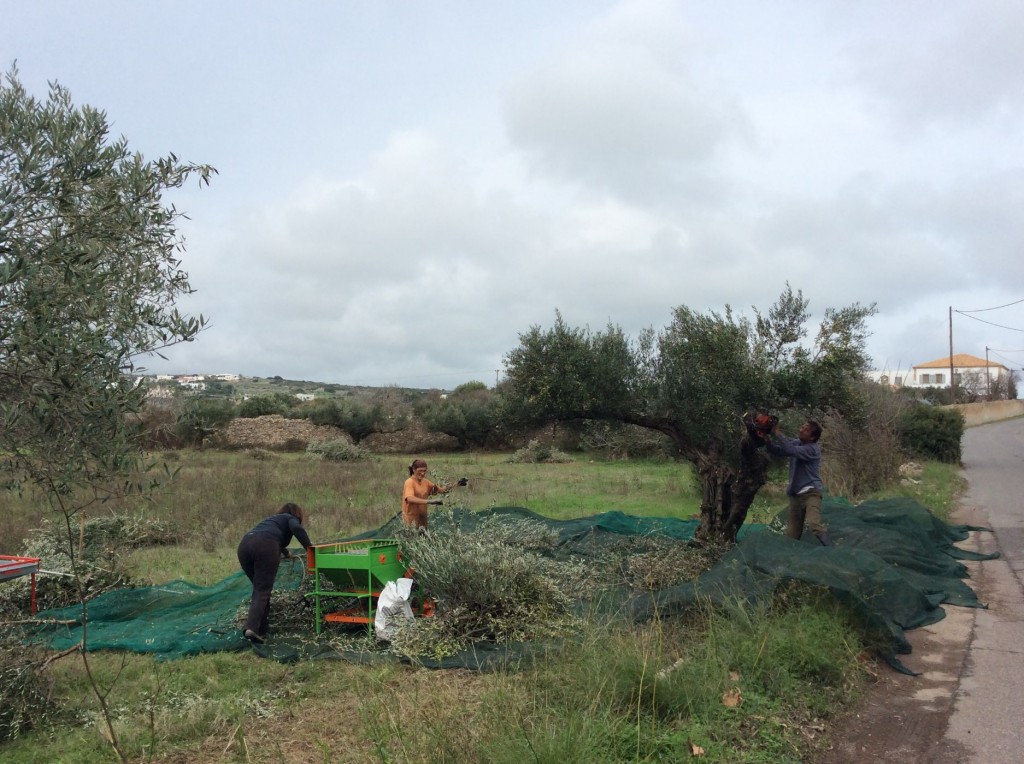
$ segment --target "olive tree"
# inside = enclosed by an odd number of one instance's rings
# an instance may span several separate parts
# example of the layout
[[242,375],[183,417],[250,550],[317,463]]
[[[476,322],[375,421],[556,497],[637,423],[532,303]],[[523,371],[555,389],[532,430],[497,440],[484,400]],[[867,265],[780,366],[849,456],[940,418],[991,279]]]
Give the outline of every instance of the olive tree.
[[859,404],[857,383],[867,366],[865,321],[876,309],[855,304],[841,309],[827,309],[813,337],[808,339],[808,301],[788,286],[765,314],[755,309],[753,321],[736,315],[731,311],[700,313],[683,306],[675,309],[670,324],[658,333],[649,328],[633,340],[611,324],[603,332],[568,326],[558,312],[552,328],[534,327],[520,337],[520,345],[505,356],[507,380],[502,387],[502,418],[506,423],[533,424],[556,421],[605,420],[641,426],[667,435],[678,457],[693,464],[702,488],[700,536],[734,540],[760,487],[767,481],[768,458],[744,423],[753,412],[796,410],[810,416],[833,412],[856,417]]
[[255,418],[270,415],[286,415],[298,402],[292,393],[280,392],[275,392],[269,394],[257,395],[243,400],[238,406],[238,416],[244,418]]
[[316,401],[313,405],[299,410],[296,415],[307,419],[317,425],[330,425],[345,431],[352,439],[353,443],[359,444],[370,435],[389,431],[389,419],[383,402],[380,398],[370,402],[355,400],[345,400],[327,399]]
[[421,402],[416,409],[428,430],[447,434],[457,439],[460,449],[484,446],[495,437],[497,394],[480,381],[473,381],[459,386],[445,397],[437,396]]
[[184,245],[175,228],[183,214],[163,202],[164,190],[180,187],[193,173],[205,184],[214,169],[180,162],[173,154],[152,162],[130,151],[124,137],[111,141],[106,114],[88,106],[74,107],[67,89],[52,83],[46,101],[29,96],[12,67],[0,87],[0,447],[7,484],[36,483],[62,507],[70,496],[80,501],[82,489],[101,499],[111,490],[111,479],[132,475],[138,463],[137,430],[125,416],[140,410],[146,392],[133,376],[140,358],[195,337],[205,320],[182,315],[175,307],[175,299],[192,291],[177,255]]
[[[42,489],[62,516],[69,536],[69,555],[75,560],[71,518],[89,504],[146,487],[140,478],[140,431],[133,416],[141,411],[146,391],[134,376],[141,358],[197,336],[205,321],[179,313],[174,302],[192,290],[178,258],[184,244],[176,228],[183,214],[163,200],[164,191],[180,187],[192,176],[206,184],[214,170],[208,166],[183,163],[173,154],[150,162],[129,148],[125,138],[111,139],[106,114],[92,107],[74,105],[67,89],[53,82],[44,101],[28,94],[13,66],[0,83],[0,473],[5,487],[16,490],[30,484]],[[117,753],[123,760],[106,713],[105,696],[94,683]],[[85,591],[79,575],[84,624]]]

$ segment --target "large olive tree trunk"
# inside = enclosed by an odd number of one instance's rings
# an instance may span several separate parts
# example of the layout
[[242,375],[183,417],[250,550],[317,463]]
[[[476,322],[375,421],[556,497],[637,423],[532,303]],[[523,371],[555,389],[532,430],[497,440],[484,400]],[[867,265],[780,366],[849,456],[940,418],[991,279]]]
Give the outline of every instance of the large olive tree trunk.
[[702,489],[700,512],[701,522],[696,534],[699,539],[722,541],[734,543],[757,493],[766,482],[769,459],[756,441],[745,433],[740,444],[740,456],[738,468],[728,464],[719,448],[710,448],[694,454],[690,460],[696,468]]

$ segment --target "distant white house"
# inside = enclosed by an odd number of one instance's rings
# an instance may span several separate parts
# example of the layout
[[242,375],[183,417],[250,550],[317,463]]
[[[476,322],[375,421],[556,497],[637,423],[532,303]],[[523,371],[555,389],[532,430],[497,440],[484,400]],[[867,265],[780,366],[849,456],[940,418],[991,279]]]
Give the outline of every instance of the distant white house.
[[[884,370],[868,372],[868,377],[877,382],[896,388],[902,387],[917,388],[950,386],[950,356],[915,365],[907,370]],[[1001,364],[967,354],[962,353],[952,355],[952,366],[956,384],[980,392],[984,391],[987,385],[1005,380],[1009,375],[1009,369]]]
[[870,380],[894,388],[894,389],[907,386],[907,380],[911,373],[910,369],[885,369],[883,370],[874,370],[866,372],[865,376]]

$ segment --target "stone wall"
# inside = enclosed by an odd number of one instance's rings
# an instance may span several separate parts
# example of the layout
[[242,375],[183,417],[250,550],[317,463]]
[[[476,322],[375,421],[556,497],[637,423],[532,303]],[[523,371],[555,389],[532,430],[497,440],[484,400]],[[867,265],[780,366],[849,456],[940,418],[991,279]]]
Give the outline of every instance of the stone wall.
[[375,433],[368,436],[361,442],[362,446],[375,453],[418,454],[436,452],[444,452],[456,450],[458,446],[457,438],[440,433],[428,432],[418,420],[414,419],[406,429],[392,433]]
[[1002,400],[998,401],[981,402],[965,404],[958,404],[946,407],[958,410],[962,413],[965,419],[966,426],[970,427],[1016,417],[1024,415],[1024,400]]
[[255,418],[235,418],[223,430],[219,431],[213,440],[214,445],[224,448],[261,448],[271,450],[296,451],[304,451],[310,443],[332,440],[342,438],[351,440],[347,433],[334,426],[318,426],[305,419],[288,419],[278,415],[268,415]]
[[[233,449],[259,448],[278,451],[304,451],[309,444],[342,438],[351,441],[351,437],[344,431],[334,426],[318,426],[304,419],[288,419],[280,415],[268,415],[255,418],[235,418],[210,441],[215,447]],[[404,454],[442,452],[456,450],[458,443],[455,438],[441,433],[428,432],[419,422],[414,420],[407,429],[392,433],[375,433],[365,438],[360,445],[371,452]]]

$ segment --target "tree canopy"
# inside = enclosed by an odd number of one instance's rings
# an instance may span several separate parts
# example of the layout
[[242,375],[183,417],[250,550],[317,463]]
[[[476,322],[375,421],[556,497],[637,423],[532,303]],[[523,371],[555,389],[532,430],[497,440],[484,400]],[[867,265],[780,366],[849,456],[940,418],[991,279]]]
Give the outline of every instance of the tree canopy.
[[495,427],[498,395],[482,382],[472,381],[459,386],[445,397],[428,398],[417,405],[416,409],[428,430],[442,432],[457,439],[460,448],[481,447],[496,440]]
[[755,308],[753,320],[737,316],[728,306],[723,312],[700,313],[682,305],[674,310],[669,325],[658,332],[648,328],[633,340],[614,324],[601,331],[569,326],[558,312],[552,328],[533,327],[520,336],[520,345],[506,355],[506,381],[502,388],[504,421],[526,425],[586,419],[618,421],[662,432],[672,440],[679,457],[695,465],[703,486],[701,533],[734,538],[758,489],[764,484],[767,460],[748,436],[743,417],[753,412],[797,410],[808,417],[833,412],[853,419],[860,415],[857,385],[869,363],[865,351],[866,319],[875,313],[874,305],[826,309],[814,335],[809,339],[809,301],[788,286],[764,314]]
[[174,154],[150,162],[129,148],[125,138],[111,139],[106,114],[89,106],[75,107],[68,90],[53,82],[46,100],[37,100],[25,90],[13,66],[0,85],[0,453],[0,469],[8,485],[39,484],[58,500],[81,489],[110,491],[112,479],[132,474],[138,462],[137,431],[127,415],[140,409],[146,392],[133,376],[142,357],[196,337],[205,319],[181,314],[175,306],[176,299],[192,291],[178,256],[184,246],[176,226],[184,214],[162,200],[165,191],[182,186],[191,175],[207,184],[214,168],[181,162]]

